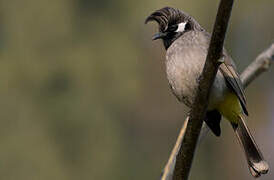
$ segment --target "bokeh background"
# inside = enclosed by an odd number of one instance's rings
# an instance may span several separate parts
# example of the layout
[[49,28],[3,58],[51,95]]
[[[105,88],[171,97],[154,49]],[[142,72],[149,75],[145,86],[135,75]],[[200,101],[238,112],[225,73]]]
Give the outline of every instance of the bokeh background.
[[[212,30],[219,0],[140,0],[136,1],[120,0],[57,0],[53,1],[39,0],[0,0],[0,116],[1,120],[0,131],[0,180],[76,180],[100,180],[109,179],[118,180],[157,179],[168,158],[188,109],[174,98],[168,87],[165,75],[164,60],[165,52],[160,41],[152,42],[150,37],[157,29],[155,24],[144,25],[144,20],[152,11],[167,6],[177,7],[194,16],[208,31]],[[269,46],[274,39],[273,7],[274,1],[264,0],[235,1],[226,41],[226,46],[241,71],[264,49]],[[244,156],[229,124],[223,120],[222,125],[222,136],[218,139],[210,133],[199,145],[189,179],[212,180],[252,179],[247,168]],[[248,123],[271,168],[270,173],[260,179],[265,180],[273,180],[274,154],[274,85],[273,81],[274,66],[249,86],[247,92],[249,114]]]

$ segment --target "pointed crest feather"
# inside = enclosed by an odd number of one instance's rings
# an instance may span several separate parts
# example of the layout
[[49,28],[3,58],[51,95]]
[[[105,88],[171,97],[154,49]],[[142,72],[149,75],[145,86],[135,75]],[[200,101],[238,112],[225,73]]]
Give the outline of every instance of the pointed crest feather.
[[145,23],[147,23],[151,21],[155,21],[158,22],[159,26],[159,30],[163,32],[164,31],[167,29],[169,24],[176,23],[179,19],[183,18],[184,15],[180,10],[169,7],[166,7],[159,10],[157,10],[151,14],[151,15],[146,18]]
[[172,25],[187,21],[191,24],[192,28],[203,31],[204,30],[195,19],[186,13],[177,9],[169,7],[164,7],[164,8],[157,10],[151,14],[151,15],[146,18],[145,23],[146,24],[151,21],[156,21],[159,25],[159,31],[161,32],[165,32],[168,28],[169,25]]

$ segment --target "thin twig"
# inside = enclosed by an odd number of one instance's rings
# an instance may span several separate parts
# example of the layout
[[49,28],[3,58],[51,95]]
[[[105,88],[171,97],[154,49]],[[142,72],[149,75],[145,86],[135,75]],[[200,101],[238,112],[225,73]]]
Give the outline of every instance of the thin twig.
[[161,178],[161,180],[168,180],[172,178],[173,172],[175,165],[176,161],[176,157],[178,153],[179,149],[181,145],[181,143],[185,133],[189,118],[190,117],[187,117],[184,122],[183,126],[182,127],[177,138],[175,146],[174,146],[169,159],[163,171]]
[[222,55],[223,45],[228,24],[233,4],[233,0],[221,0],[218,11],[213,31],[205,64],[199,83],[195,99],[190,112],[189,119],[183,140],[181,146],[177,155],[177,159],[173,175],[173,180],[187,180],[189,175],[197,143],[201,129],[206,113],[211,88],[220,64],[220,60]]
[[269,48],[264,51],[259,55],[257,57],[254,62],[249,65],[244,71],[241,75],[241,79],[244,85],[244,87],[248,86],[250,83],[251,82],[261,74],[269,69],[270,65],[274,62],[274,42]]
[[[272,63],[274,63],[274,42],[273,44],[257,56],[257,58],[247,67],[245,69],[241,75],[241,81],[242,81],[245,88],[258,77],[264,72],[268,71]],[[168,180],[172,179],[172,177],[176,161],[176,157],[178,153],[183,138],[185,133],[186,128],[188,121],[188,117],[187,117],[181,129],[175,145],[173,148],[172,153],[171,153],[168,161],[163,171],[161,178],[161,180]],[[204,124],[203,124],[203,125],[207,126]],[[203,134],[202,131],[201,134]],[[203,131],[204,127],[202,130]]]

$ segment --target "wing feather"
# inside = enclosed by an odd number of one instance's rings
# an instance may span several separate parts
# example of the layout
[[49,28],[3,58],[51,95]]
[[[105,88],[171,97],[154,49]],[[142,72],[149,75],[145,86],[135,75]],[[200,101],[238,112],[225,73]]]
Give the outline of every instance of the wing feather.
[[248,115],[248,113],[246,105],[246,99],[243,87],[243,85],[240,79],[239,75],[236,70],[236,68],[232,60],[229,56],[226,55],[226,52],[224,52],[225,54],[225,61],[224,63],[220,65],[220,70],[225,78],[227,84],[236,95],[239,98],[240,102],[241,105],[245,114]]

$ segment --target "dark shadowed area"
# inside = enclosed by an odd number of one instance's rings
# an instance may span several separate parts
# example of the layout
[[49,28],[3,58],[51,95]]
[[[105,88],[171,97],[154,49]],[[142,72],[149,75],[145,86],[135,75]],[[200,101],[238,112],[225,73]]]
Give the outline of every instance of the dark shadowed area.
[[[0,133],[0,179],[9,180],[46,180],[50,179],[67,180],[98,180],[122,180],[157,179],[169,156],[179,131],[189,109],[178,102],[169,89],[165,75],[164,61],[165,53],[161,41],[151,41],[152,36],[158,29],[156,24],[145,25],[144,20],[152,11],[167,6],[177,7],[194,16],[204,28],[211,32],[219,1],[215,0],[157,0],[148,1],[108,0],[62,0],[48,1],[25,0],[0,0],[0,91],[1,101],[0,116],[1,120]],[[235,1],[225,44],[241,72],[258,54],[272,43],[274,39],[273,9],[274,1],[264,0]],[[222,136],[218,138],[211,133],[199,144],[190,175],[190,179],[213,180],[226,180],[237,179],[246,180],[252,178],[248,171],[244,155],[228,122],[222,120]],[[274,176],[272,168],[274,164],[274,145],[273,141],[274,131],[274,81],[274,66],[269,71],[254,81],[246,90],[248,108],[250,115],[247,122],[270,165],[270,172],[260,180],[272,180]]]

